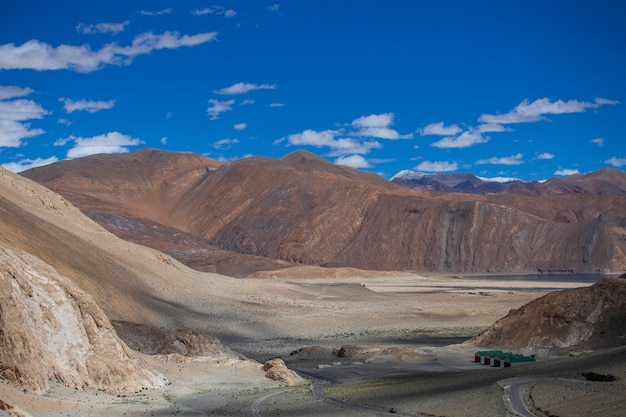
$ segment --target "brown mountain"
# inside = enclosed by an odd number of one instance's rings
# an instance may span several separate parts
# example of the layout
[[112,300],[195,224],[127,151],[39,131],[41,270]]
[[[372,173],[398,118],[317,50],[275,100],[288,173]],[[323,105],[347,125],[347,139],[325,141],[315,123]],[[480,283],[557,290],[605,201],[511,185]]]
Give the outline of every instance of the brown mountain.
[[569,176],[565,178],[552,178],[542,183],[536,182],[524,183],[520,182],[512,184],[501,192],[507,194],[536,195],[542,196],[561,194],[589,194],[601,196],[608,195],[626,195],[626,173],[622,171],[612,168],[606,168],[586,174],[577,174]]
[[556,195],[477,195],[427,192],[398,186],[374,174],[332,164],[308,152],[298,151],[277,160],[255,157],[228,163],[220,163],[188,153],[179,154],[147,149],[123,155],[97,155],[33,169],[22,174],[65,196],[87,214],[120,236],[164,251],[189,264],[203,264],[206,270],[216,270],[220,264],[242,276],[256,269],[269,269],[286,266],[285,262],[329,266],[350,266],[365,269],[478,272],[539,271],[613,271],[626,269],[626,196],[564,193]]
[[594,348],[624,345],[626,335],[626,278],[605,278],[589,287],[550,293],[512,311],[479,335],[467,342],[472,345],[486,347],[496,347],[502,349],[515,349],[526,348],[530,349],[572,347],[577,345]]

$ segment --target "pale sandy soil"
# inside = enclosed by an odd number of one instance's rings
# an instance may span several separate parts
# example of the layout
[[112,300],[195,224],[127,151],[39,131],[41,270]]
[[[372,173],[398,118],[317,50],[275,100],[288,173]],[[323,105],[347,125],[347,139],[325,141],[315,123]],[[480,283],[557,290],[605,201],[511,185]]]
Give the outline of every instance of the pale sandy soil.
[[[428,413],[434,415],[506,415],[502,391],[495,382],[501,376],[470,361],[475,348],[461,346],[435,347],[423,337],[471,336],[515,308],[545,294],[539,287],[548,289],[580,287],[589,284],[556,282],[544,283],[518,281],[501,283],[486,280],[395,274],[360,277],[349,274],[331,278],[310,278],[294,276],[232,280],[233,299],[237,299],[237,314],[231,319],[205,326],[219,330],[230,340],[223,340],[231,347],[258,361],[274,356],[285,356],[298,347],[316,345],[338,349],[343,344],[396,346],[410,348],[418,354],[408,359],[398,360],[389,358],[359,363],[322,358],[288,365],[318,372],[322,376],[345,384],[328,388],[328,393],[340,396],[359,404],[368,404],[383,411],[388,407],[397,407],[412,413]],[[264,377],[259,364],[243,361],[221,363],[193,362],[180,364],[146,358],[172,382],[165,388],[120,396],[110,393],[69,389],[57,384],[44,396],[40,397],[22,392],[4,382],[0,382],[0,398],[33,416],[70,416],[269,415],[339,416],[374,415],[378,412],[339,405],[315,397],[308,384],[291,389]],[[406,374],[435,378],[428,383],[441,388],[436,391],[426,389],[418,392],[406,387],[422,387],[414,381],[407,385],[391,383],[381,377],[402,377]],[[551,391],[543,390],[544,396],[532,394],[541,408],[564,407],[550,400]],[[485,383],[473,385],[474,375],[486,374]],[[573,396],[577,391],[563,382],[563,392]],[[390,384],[402,388],[392,395],[388,392]],[[615,383],[607,392],[625,388],[623,384]],[[509,378],[516,374],[505,374],[501,379]],[[230,326],[238,331],[227,332]]]

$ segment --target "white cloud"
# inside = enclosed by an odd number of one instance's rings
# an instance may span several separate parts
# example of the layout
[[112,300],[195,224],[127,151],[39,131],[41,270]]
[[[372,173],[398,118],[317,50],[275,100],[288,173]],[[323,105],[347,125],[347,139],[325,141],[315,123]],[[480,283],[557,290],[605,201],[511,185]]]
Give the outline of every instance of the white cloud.
[[335,130],[315,131],[310,129],[297,134],[292,134],[287,136],[288,146],[303,146],[326,147],[330,148],[330,156],[336,156],[352,154],[367,154],[373,149],[381,148],[383,146],[379,143],[374,141],[361,142],[352,138],[339,138],[343,134],[343,130]]
[[362,128],[365,127],[386,127],[392,125],[394,116],[393,113],[385,113],[381,114],[374,114],[367,116],[363,116],[353,120],[351,124]]
[[60,124],[67,126],[71,126],[72,124],[72,122],[71,121],[67,119],[62,118],[58,120],[57,123]]
[[0,100],[4,100],[12,98],[21,97],[31,94],[33,90],[29,88],[23,88],[15,86],[8,86],[0,85]]
[[221,95],[234,95],[243,94],[255,90],[271,89],[275,89],[278,87],[274,84],[259,84],[239,82],[230,86],[214,91],[214,93]]
[[63,146],[69,142],[74,142],[74,146],[69,149],[66,156],[70,159],[101,153],[116,154],[129,152],[128,146],[136,146],[144,143],[140,139],[134,138],[115,131],[104,134],[88,138],[78,137],[71,136],[67,138],[55,141],[55,146]]
[[615,167],[621,167],[626,165],[626,157],[624,158],[618,158],[614,156],[604,162]]
[[423,161],[414,168],[418,171],[427,172],[450,172],[458,170],[458,165],[456,162],[440,161]]
[[581,173],[576,169],[557,169],[559,170],[555,171],[554,175],[561,176],[568,176]]
[[238,144],[239,144],[239,140],[237,138],[231,139],[227,138],[214,142],[212,146],[217,149],[230,149],[231,145]]
[[211,116],[211,120],[217,120],[220,114],[224,112],[232,110],[232,107],[236,101],[233,99],[225,101],[221,101],[213,99],[208,100],[212,106],[207,109],[207,113]]
[[393,125],[394,113],[384,113],[382,114],[374,114],[367,116],[363,116],[352,121],[351,125],[358,130],[353,135],[360,136],[373,137],[375,138],[397,140],[395,139],[409,139],[413,137],[413,133],[402,135],[395,130],[390,128],[389,126]]
[[274,108],[284,107],[286,105],[283,103],[271,103],[269,106],[269,107]]
[[[31,100],[21,99],[15,100],[0,100],[0,148],[5,147],[18,147],[22,145],[21,140],[27,138],[39,135],[45,132],[41,129],[31,129],[29,123],[24,122],[28,120],[41,119],[50,113],[44,109],[37,103]],[[22,89],[18,87],[4,86],[0,86],[0,96],[8,98],[19,97],[30,94],[33,91],[27,88]]]
[[214,7],[209,7],[201,9],[192,10],[191,13],[197,16],[207,15],[215,13],[217,15],[222,15],[228,18],[233,17],[237,15],[236,11],[232,9],[226,9],[221,6],[212,6]]
[[281,5],[277,3],[276,3],[271,6],[268,6],[268,10],[275,12],[279,11]]
[[444,121],[436,123],[432,123],[419,130],[420,135],[424,136],[427,135],[452,136],[456,135],[463,131],[459,126],[455,124],[448,126],[444,126]]
[[602,147],[604,146],[604,143],[605,139],[600,137],[599,138],[595,138],[590,141],[590,142],[599,146]]
[[0,148],[5,147],[17,147],[21,146],[21,140],[27,138],[43,134],[45,131],[41,129],[31,129],[29,123],[20,123],[16,121],[4,119],[0,118]]
[[313,146],[318,147],[331,146],[335,139],[335,135],[340,132],[334,130],[316,131],[308,129],[300,133],[287,135],[288,144],[292,146]]
[[207,8],[201,9],[192,10],[191,13],[197,16],[208,15],[206,14],[211,14],[215,11],[212,8],[208,7]]
[[506,183],[516,181],[523,181],[518,178],[508,177],[485,177],[477,176],[480,180],[488,182]]
[[172,8],[168,8],[163,10],[152,12],[154,11],[148,11],[142,10],[139,12],[143,15],[148,16],[157,16],[170,14],[172,13],[174,9]]
[[335,159],[334,163],[338,165],[342,165],[351,167],[359,169],[362,168],[372,168],[371,164],[361,155],[351,155],[347,156],[343,156]]
[[250,105],[255,103],[255,100],[249,99],[245,99],[240,102],[240,105]]
[[538,157],[535,158],[545,160],[550,160],[554,158],[554,155],[546,152],[547,153],[542,153],[536,156]]
[[517,154],[505,157],[492,157],[488,159],[475,161],[475,164],[484,164],[505,165],[519,165],[524,163],[523,158],[523,153],[517,153]]
[[369,154],[372,149],[378,149],[383,147],[379,142],[371,141],[360,142],[360,141],[350,138],[340,138],[335,140],[328,145],[331,149],[329,156],[334,156],[352,154]]
[[164,136],[160,139],[160,143],[164,145],[168,144],[167,143],[168,138],[165,136]]
[[430,145],[432,146],[445,149],[456,148],[465,148],[473,146],[477,144],[489,142],[490,138],[482,136],[481,132],[474,130],[468,130],[455,137],[446,137]]
[[8,170],[16,173],[24,171],[29,169],[38,167],[50,164],[56,162],[58,162],[58,158],[54,156],[46,159],[38,158],[33,160],[29,159],[20,160],[19,162],[14,162],[2,164],[3,167]]
[[247,124],[245,123],[238,123],[233,126],[234,130],[241,131],[246,129],[247,128]]
[[36,119],[41,119],[50,113],[44,109],[37,103],[31,100],[19,99],[20,100],[0,101],[0,119],[5,119],[17,121],[20,121]]
[[483,133],[497,132],[501,132],[510,131],[510,129],[503,126],[499,124],[489,123],[478,125],[476,129],[480,132]]
[[101,110],[110,109],[115,105],[115,100],[101,101],[96,101],[82,100],[74,101],[68,98],[61,98],[58,100],[64,103],[64,108],[67,113],[71,113],[75,111],[86,111],[90,113],[94,113]]
[[0,45],[0,69],[15,69],[52,70],[69,69],[81,72],[93,72],[108,64],[115,65],[127,65],[131,63],[134,57],[150,53],[155,50],[166,49],[174,49],[185,46],[195,46],[207,42],[215,40],[217,36],[217,32],[210,32],[193,35],[181,35],[176,32],[166,32],[162,34],[145,33],[137,35],[130,46],[121,47],[114,43],[105,45],[100,49],[94,52],[89,45],[76,46],[70,45],[61,45],[54,47],[49,44],[35,40],[30,40],[19,46],[12,44]]
[[87,25],[80,23],[76,26],[76,30],[80,33],[85,34],[110,33],[115,35],[124,31],[126,26],[130,23],[128,20],[120,23],[100,23],[93,25]]
[[482,114],[478,120],[485,123],[505,124],[535,122],[544,119],[544,115],[549,114],[560,114],[585,112],[588,108],[595,108],[609,104],[614,105],[620,102],[601,98],[596,98],[594,102],[588,102],[573,100],[564,101],[560,100],[552,102],[547,98],[538,99],[531,103],[526,99],[508,113],[497,115]]

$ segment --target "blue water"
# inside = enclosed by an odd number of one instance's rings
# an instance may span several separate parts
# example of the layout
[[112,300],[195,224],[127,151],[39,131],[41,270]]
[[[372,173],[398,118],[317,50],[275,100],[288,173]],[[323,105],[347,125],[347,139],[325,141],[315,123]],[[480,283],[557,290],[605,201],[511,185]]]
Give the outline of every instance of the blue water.
[[594,283],[607,276],[606,274],[594,273],[583,273],[579,274],[517,274],[495,275],[482,275],[460,276],[464,279],[475,279],[505,281],[518,281],[541,282],[549,282],[553,281],[560,282],[589,283]]

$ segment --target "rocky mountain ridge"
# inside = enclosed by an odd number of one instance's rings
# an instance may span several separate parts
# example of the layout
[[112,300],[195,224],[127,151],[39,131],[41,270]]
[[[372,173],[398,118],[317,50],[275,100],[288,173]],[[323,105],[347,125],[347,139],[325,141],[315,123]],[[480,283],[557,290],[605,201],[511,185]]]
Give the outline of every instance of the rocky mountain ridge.
[[[389,182],[374,174],[332,164],[308,152],[297,151],[278,160],[254,157],[223,164],[198,156],[153,150],[142,150],[124,155],[100,155],[62,162],[24,172],[26,176],[65,196],[87,214],[121,237],[157,248],[190,265],[201,264],[210,271],[220,265],[232,275],[243,276],[256,270],[280,268],[295,264],[356,267],[362,269],[461,272],[563,272],[620,271],[626,268],[626,196],[619,193],[592,192],[525,195],[509,193],[478,195],[414,190]],[[603,170],[600,174],[575,177],[584,190],[594,190],[594,184],[601,184],[600,190],[621,189],[626,173]],[[182,238],[173,243],[145,231],[172,227]],[[118,227],[111,218],[128,219],[130,226]],[[600,175],[605,175],[615,187],[610,188]]]
[[479,335],[466,343],[474,345],[502,349],[525,349],[529,350],[559,348],[568,348],[576,346],[591,348],[624,345],[626,336],[626,278],[605,278],[589,287],[553,292],[546,295],[510,312]]

